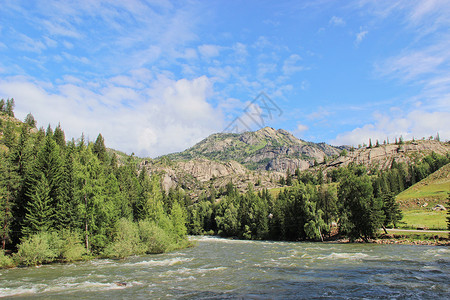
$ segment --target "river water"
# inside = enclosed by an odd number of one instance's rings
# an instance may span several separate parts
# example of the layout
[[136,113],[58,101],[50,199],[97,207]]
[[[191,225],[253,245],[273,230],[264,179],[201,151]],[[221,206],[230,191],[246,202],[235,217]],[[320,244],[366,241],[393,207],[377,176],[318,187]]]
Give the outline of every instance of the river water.
[[384,298],[407,299],[450,299],[450,249],[446,247],[365,244],[336,244],[242,241],[208,237],[194,237],[195,247],[168,254],[134,257],[123,260],[99,260],[70,264],[55,264],[38,267],[0,270],[0,297],[59,299],[81,299],[92,298],[115,299],[218,299],[229,298],[274,299],[324,298],[337,299]]

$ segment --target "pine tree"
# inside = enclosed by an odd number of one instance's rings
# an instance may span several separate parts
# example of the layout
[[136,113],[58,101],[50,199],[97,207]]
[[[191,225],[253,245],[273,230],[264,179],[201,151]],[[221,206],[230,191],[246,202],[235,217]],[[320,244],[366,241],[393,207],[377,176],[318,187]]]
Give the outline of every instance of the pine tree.
[[397,224],[400,220],[401,220],[403,216],[398,204],[395,199],[395,197],[393,193],[386,193],[382,195],[383,206],[383,210],[385,218],[384,222],[383,223],[384,226],[388,226],[392,223],[395,228]]
[[7,147],[11,149],[15,145],[16,141],[16,136],[14,123],[13,122],[8,120],[6,123],[5,130],[4,128],[3,135],[3,139],[4,143]]
[[49,124],[46,131],[46,137],[53,137],[53,129],[52,129],[50,124]]
[[2,98],[0,101],[0,113],[6,112],[5,111],[5,100]]
[[24,121],[26,124],[32,128],[35,128],[37,123],[34,117],[31,113],[28,113]]
[[6,104],[5,111],[7,115],[13,118],[16,116],[14,114],[15,102],[13,98],[10,99],[7,99]]
[[8,241],[10,240],[11,236],[12,225],[14,220],[13,212],[17,199],[18,192],[20,185],[20,178],[17,172],[17,168],[10,158],[5,154],[1,153],[0,156],[0,236],[2,248],[4,250]]
[[93,150],[94,154],[96,154],[100,161],[104,163],[107,161],[107,154],[106,147],[105,145],[103,136],[100,134],[99,134],[94,144]]
[[60,230],[65,229],[75,230],[81,228],[82,222],[82,218],[80,209],[81,203],[80,198],[76,196],[76,182],[74,166],[74,155],[73,150],[67,153],[64,159],[62,166],[61,180],[60,187],[61,185],[60,193],[56,200],[55,211],[55,227]]
[[53,134],[53,138],[58,146],[59,146],[62,151],[65,148],[66,144],[64,131],[62,129],[59,123],[58,122],[58,126],[55,129]]
[[26,208],[27,210],[24,221],[24,225],[22,229],[24,235],[27,236],[36,233],[49,230],[53,225],[52,218],[54,211],[51,204],[50,192],[51,190],[49,183],[44,175],[45,174],[41,174],[39,180],[35,181],[35,185],[32,191],[28,196],[30,197],[30,201],[28,203]]

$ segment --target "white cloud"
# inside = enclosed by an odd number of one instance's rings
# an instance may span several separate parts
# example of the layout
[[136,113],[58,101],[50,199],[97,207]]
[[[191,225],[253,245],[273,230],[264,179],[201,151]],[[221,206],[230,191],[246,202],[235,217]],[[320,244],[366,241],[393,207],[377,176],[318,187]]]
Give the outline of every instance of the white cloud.
[[330,24],[334,26],[344,26],[346,23],[343,19],[339,17],[334,16],[330,19],[329,24]]
[[214,57],[219,55],[220,53],[221,47],[216,45],[210,45],[205,44],[198,46],[198,49],[200,53],[200,54],[208,58]]
[[289,75],[297,72],[302,71],[306,69],[304,66],[298,64],[298,62],[302,60],[302,59],[299,55],[295,54],[292,54],[285,60],[282,68],[284,74]]
[[309,129],[309,127],[305,125],[299,123],[298,125],[297,123],[296,132],[296,133],[301,134],[305,131]]
[[32,112],[40,124],[45,127],[50,122],[54,127],[59,121],[66,133],[67,138],[77,138],[84,132],[92,141],[100,132],[105,136],[107,146],[130,153],[134,151],[138,155],[152,157],[186,149],[210,134],[221,130],[223,126],[223,117],[221,111],[212,107],[207,100],[212,94],[212,82],[204,76],[189,80],[184,79],[175,81],[162,76],[147,89],[133,89],[116,83],[130,82],[122,78],[113,78],[102,84],[99,89],[94,89],[85,84],[77,84],[75,80],[70,84],[50,85],[44,88],[42,83],[36,82],[30,78],[12,77],[0,80],[0,94],[6,97],[14,97],[16,101],[16,115],[23,119],[27,113]]
[[355,129],[351,131],[339,134],[334,140],[329,142],[334,145],[355,145],[366,143],[366,145],[371,138],[373,143],[377,138],[380,142],[388,139],[391,141],[402,136],[407,140],[414,138],[419,138],[433,136],[438,132],[442,140],[450,140],[450,112],[429,112],[421,110],[414,110],[404,116],[400,116],[388,117],[379,113],[374,115],[374,122]]
[[368,33],[368,32],[369,31],[360,29],[360,32],[356,34],[355,44],[358,45],[359,45]]

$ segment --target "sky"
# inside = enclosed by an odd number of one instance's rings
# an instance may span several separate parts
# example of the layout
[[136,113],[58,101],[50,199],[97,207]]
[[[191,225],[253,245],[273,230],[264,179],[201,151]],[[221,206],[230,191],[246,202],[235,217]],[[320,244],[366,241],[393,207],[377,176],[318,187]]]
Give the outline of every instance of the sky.
[[101,133],[109,147],[140,156],[152,157],[185,150],[214,132],[256,130],[265,126],[286,129],[300,139],[337,145],[355,145],[402,136],[405,140],[439,135],[442,140],[450,140],[450,7],[449,0],[347,1],[316,0],[312,1],[244,1],[86,0],[72,1],[30,0],[0,0],[0,98],[15,98],[15,115],[23,120],[30,111],[42,127],[56,126],[60,123],[68,139],[79,139],[82,133],[92,141]]

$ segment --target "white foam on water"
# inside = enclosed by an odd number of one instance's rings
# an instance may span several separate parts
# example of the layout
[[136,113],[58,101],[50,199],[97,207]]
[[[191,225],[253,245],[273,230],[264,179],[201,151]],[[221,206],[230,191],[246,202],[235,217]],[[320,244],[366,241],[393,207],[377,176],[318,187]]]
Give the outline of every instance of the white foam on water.
[[445,256],[450,256],[450,250],[445,248],[433,248],[435,249],[430,249],[424,252],[425,255],[430,256],[438,257]]
[[142,283],[137,281],[127,282],[123,285],[122,285],[117,282],[103,282],[83,281],[85,282],[73,283],[64,283],[60,284],[52,285],[44,289],[42,292],[55,292],[70,291],[87,290],[91,291],[106,290],[118,290],[122,289],[129,288],[136,285],[142,285]]
[[5,297],[15,296],[20,295],[30,294],[34,294],[38,291],[38,287],[34,286],[33,287],[26,288],[28,287],[9,288],[0,288],[0,298]]
[[195,269],[185,268],[184,267],[176,270],[171,270],[159,275],[161,277],[165,277],[175,275],[195,274],[204,274],[210,272],[216,271],[220,271],[228,269],[227,267],[223,267],[203,268],[197,268]]
[[132,263],[126,263],[122,265],[124,266],[134,267],[139,266],[172,266],[181,263],[191,261],[194,259],[192,258],[186,258],[176,257],[176,258],[160,260],[153,260],[143,261]]
[[325,260],[332,259],[340,259],[355,260],[359,260],[370,257],[368,254],[360,253],[336,253],[334,252],[329,255],[320,257],[317,257],[317,259],[322,260],[327,259]]

